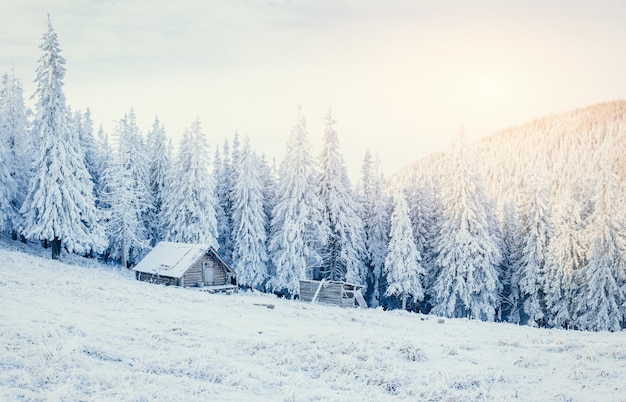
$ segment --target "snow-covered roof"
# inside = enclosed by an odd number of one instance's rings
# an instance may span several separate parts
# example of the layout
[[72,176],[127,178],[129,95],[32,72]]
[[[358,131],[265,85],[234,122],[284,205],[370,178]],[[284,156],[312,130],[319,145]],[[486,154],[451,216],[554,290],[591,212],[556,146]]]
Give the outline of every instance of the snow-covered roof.
[[180,278],[189,267],[211,248],[205,244],[191,244],[168,242],[159,242],[134,268],[135,271],[169,277]]

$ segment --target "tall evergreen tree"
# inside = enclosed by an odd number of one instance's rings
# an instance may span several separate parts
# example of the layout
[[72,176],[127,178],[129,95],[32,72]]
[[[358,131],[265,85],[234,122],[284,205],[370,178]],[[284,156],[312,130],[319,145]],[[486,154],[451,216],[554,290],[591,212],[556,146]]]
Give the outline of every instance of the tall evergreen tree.
[[270,257],[275,270],[275,275],[270,286],[274,292],[286,292],[293,297],[299,294],[299,279],[312,279],[314,269],[321,267],[320,242],[325,238],[322,228],[321,204],[317,195],[314,181],[315,171],[315,163],[311,155],[311,150],[306,129],[306,121],[299,110],[296,124],[292,130],[286,149],[286,154],[280,166],[276,193],[277,201],[272,213],[269,248]]
[[589,246],[585,265],[581,269],[579,281],[580,285],[574,301],[574,325],[580,329],[599,331],[618,331],[624,327],[626,294],[626,245],[625,240],[626,233],[617,177],[612,170],[609,150],[605,148],[602,165],[596,187],[596,194],[593,200],[593,211],[589,219],[589,226],[587,231]]
[[495,317],[500,287],[498,271],[502,256],[498,243],[491,228],[488,208],[480,178],[472,169],[473,164],[468,156],[466,147],[462,138],[456,143],[449,161],[449,170],[443,191],[443,204],[445,219],[441,224],[436,251],[436,261],[439,272],[434,285],[433,313],[450,317],[464,317],[477,318],[492,321]]
[[109,241],[109,253],[112,258],[121,260],[122,266],[126,267],[142,255],[149,245],[146,230],[143,219],[145,212],[150,206],[149,200],[146,198],[145,183],[138,178],[136,174],[137,168],[133,166],[136,162],[137,137],[138,133],[132,117],[127,113],[117,124],[115,134],[117,141],[117,147],[104,173],[103,182],[102,205],[107,207],[106,213],[107,223],[106,231]]
[[169,188],[162,209],[162,218],[166,228],[166,239],[171,241],[206,244],[217,250],[219,246],[217,240],[217,224],[215,208],[216,204],[214,182],[210,173],[208,153],[209,148],[198,117],[184,134],[180,146],[172,171],[172,176],[169,181]]
[[406,309],[407,298],[412,298],[414,302],[423,299],[424,293],[422,282],[425,271],[421,264],[421,257],[414,241],[414,237],[404,193],[401,189],[397,189],[394,195],[394,207],[391,219],[390,239],[384,264],[388,287],[386,291],[386,296],[398,296],[402,302],[402,309]]
[[31,113],[24,103],[23,92],[21,82],[12,74],[3,75],[0,87],[0,144],[0,160],[4,162],[0,168],[0,230],[7,229],[11,231],[12,237],[16,239],[22,219],[19,210],[25,198],[31,170],[33,144],[30,140],[28,117]]
[[[422,258],[421,264],[425,271],[425,273],[422,284],[426,290],[434,286],[434,280],[436,277],[436,267],[434,263],[434,256],[433,249],[437,232],[435,223],[432,187],[426,177],[414,171],[410,185],[406,190],[409,213],[416,247]],[[430,301],[430,292],[427,292],[419,307],[422,312],[429,312],[432,307]]]
[[102,157],[98,148],[93,127],[93,121],[91,117],[91,112],[88,107],[84,113],[76,112],[74,118],[76,127],[79,137],[80,143],[85,155],[85,164],[94,184],[94,190],[97,195],[97,189],[100,185],[101,176],[103,172],[100,169],[102,164],[101,159]]
[[52,242],[52,259],[59,259],[62,242],[69,252],[84,252],[90,249],[100,250],[104,244],[103,233],[96,214],[93,192],[93,184],[84,163],[84,154],[81,149],[78,136],[72,131],[65,96],[62,89],[65,72],[65,59],[60,55],[61,51],[56,33],[48,20],[48,31],[43,35],[41,47],[43,54],[39,61],[36,80],[37,110],[33,123],[33,134],[38,146],[34,164],[34,174],[30,181],[29,190],[21,210],[24,217],[24,236]]
[[364,232],[363,223],[357,211],[357,202],[347,175],[347,171],[340,153],[337,133],[334,128],[335,122],[329,109],[325,119],[325,129],[323,149],[320,159],[321,171],[317,181],[318,193],[323,205],[323,219],[324,229],[328,236],[322,252],[323,263],[322,276],[332,280],[342,280],[359,284],[364,283],[366,275],[364,262],[361,257],[365,254]]
[[268,225],[264,207],[263,193],[260,174],[257,159],[250,148],[249,140],[246,136],[239,158],[232,192],[233,210],[233,267],[237,273],[239,285],[259,289],[264,286],[268,276],[267,264],[268,260],[267,251],[267,229]]
[[[12,162],[12,158],[10,158],[9,149],[3,139],[0,139],[0,225],[0,232],[11,227],[11,222],[15,221],[20,216],[14,205],[13,201],[18,191],[18,187],[15,179],[11,174],[10,167]],[[2,125],[2,120],[3,116],[0,113],[0,128]],[[0,131],[0,137],[4,132]]]
[[216,152],[216,157],[214,161],[214,169],[213,171],[215,183],[215,193],[217,201],[216,210],[218,233],[218,240],[221,254],[227,263],[232,264],[232,252],[233,248],[232,239],[232,207],[231,192],[233,177],[233,168],[230,157],[230,149],[228,140],[225,140],[223,148],[223,154],[222,158],[218,158],[219,152]]
[[165,129],[156,115],[153,124],[147,135],[148,169],[149,185],[152,203],[152,207],[148,212],[148,228],[151,247],[164,238],[164,228],[160,218],[163,205],[165,200],[168,183],[167,178],[171,168],[171,156]]
[[232,252],[232,248],[230,245],[230,221],[224,208],[227,204],[229,199],[228,195],[228,191],[225,191],[225,168],[219,146],[217,146],[213,162],[213,169],[212,173],[215,186],[214,194],[216,202],[215,207],[218,237],[217,238],[218,244],[223,258],[229,263],[231,262]]
[[381,171],[379,159],[373,160],[368,150],[364,158],[361,170],[362,174],[361,189],[362,218],[364,225],[366,253],[367,281],[367,293],[370,307],[376,307],[380,304],[381,294],[381,281],[383,274],[384,264],[387,253],[389,226],[389,202],[384,190],[385,181]]
[[547,194],[544,187],[538,180],[540,173],[536,172],[531,178],[530,193],[519,207],[521,243],[514,256],[512,280],[516,285],[513,289],[519,293],[512,298],[517,301],[520,314],[520,323],[533,326],[544,325],[546,316],[545,293],[546,257],[548,253],[548,246],[551,235],[550,216],[548,207]]
[[584,242],[584,223],[581,217],[581,204],[576,198],[572,190],[572,196],[557,212],[554,216],[554,226],[553,236],[548,247],[546,259],[546,278],[545,297],[548,316],[548,324],[555,327],[567,328],[571,326],[574,315],[572,308],[578,281],[581,275],[581,270],[586,263],[585,259],[587,248]]
[[106,171],[110,164],[112,157],[112,150],[109,142],[108,135],[103,128],[101,124],[97,132],[96,147],[98,150],[98,164],[97,169],[100,173],[100,177],[97,186],[95,186],[96,202],[97,207],[101,211],[108,207],[104,204],[104,198],[103,194],[105,191],[106,183],[104,177]]
[[498,319],[516,323],[520,323],[519,305],[518,301],[519,297],[519,289],[518,285],[514,280],[514,265],[516,252],[520,248],[521,238],[515,206],[513,203],[507,203],[503,206],[502,219],[502,245],[503,255],[500,272],[501,276],[502,292],[500,298],[500,309]]

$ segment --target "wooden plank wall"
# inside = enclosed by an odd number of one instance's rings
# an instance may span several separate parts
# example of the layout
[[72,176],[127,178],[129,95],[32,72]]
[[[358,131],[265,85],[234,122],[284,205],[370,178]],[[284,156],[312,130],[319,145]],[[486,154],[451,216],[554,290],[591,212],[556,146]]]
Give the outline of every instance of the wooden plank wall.
[[169,277],[159,276],[153,274],[137,272],[137,279],[142,281],[159,284],[170,285],[174,286],[178,284],[178,279]]
[[[183,276],[183,284],[180,286],[197,286],[200,284],[207,286],[223,285],[230,284],[230,281],[226,274],[225,270],[222,266],[219,261],[213,258],[210,255],[206,254],[199,259],[187,270]],[[209,260],[213,269],[213,283],[203,283],[202,263]]]
[[[342,300],[343,289],[341,284],[331,283],[325,283],[322,287],[318,295],[317,300],[319,303],[332,304],[341,306],[345,303]],[[300,281],[300,299],[309,302],[313,299],[319,285],[319,282]],[[351,298],[352,304],[355,302]]]
[[219,261],[215,259],[212,259],[212,263],[213,271],[214,283],[211,285],[221,285],[230,284],[230,278],[227,278],[226,271]]

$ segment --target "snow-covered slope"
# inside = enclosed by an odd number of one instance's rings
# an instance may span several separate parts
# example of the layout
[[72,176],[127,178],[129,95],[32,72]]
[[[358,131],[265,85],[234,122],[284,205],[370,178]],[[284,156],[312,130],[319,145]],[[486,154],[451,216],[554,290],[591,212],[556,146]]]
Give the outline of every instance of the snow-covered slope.
[[70,265],[0,248],[0,400],[269,400],[273,401],[452,400],[576,400],[626,401],[626,333],[597,333],[539,329],[467,320],[447,320],[441,324],[436,317],[398,311],[360,310],[308,304],[255,294],[211,295],[193,290],[159,286],[135,281],[128,271],[116,271],[87,260],[88,266]]

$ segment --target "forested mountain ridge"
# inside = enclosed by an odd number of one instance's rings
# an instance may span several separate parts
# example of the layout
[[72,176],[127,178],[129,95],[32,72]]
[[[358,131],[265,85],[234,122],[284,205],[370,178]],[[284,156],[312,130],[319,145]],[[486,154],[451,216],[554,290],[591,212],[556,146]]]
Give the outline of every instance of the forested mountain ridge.
[[[626,101],[615,101],[589,106],[566,113],[540,118],[519,127],[502,130],[469,145],[462,133],[449,151],[436,154],[421,160],[392,177],[389,183],[406,189],[411,209],[414,233],[423,233],[422,239],[416,238],[422,257],[430,266],[429,282],[430,305],[436,313],[451,316],[480,316],[488,319],[493,312],[483,306],[494,306],[500,319],[532,325],[601,330],[617,330],[624,327],[626,284],[626,222],[624,214],[626,175]],[[478,274],[491,284],[497,274],[496,286],[472,283]],[[493,292],[498,294],[498,302],[493,301]]]
[[[572,186],[588,187],[599,168],[598,162],[608,156],[615,172],[623,185],[626,178],[626,99],[609,102],[599,103],[564,113],[554,114],[539,118],[520,126],[503,129],[473,143],[469,147],[475,155],[475,161],[479,168],[489,197],[501,205],[508,202],[514,202],[521,192],[527,191],[530,183],[529,177],[538,173],[542,183],[550,188],[550,199],[552,204],[562,200],[567,189]],[[407,183],[413,174],[438,176],[438,172],[443,172],[445,153],[437,153],[422,159],[397,173],[401,182]]]

